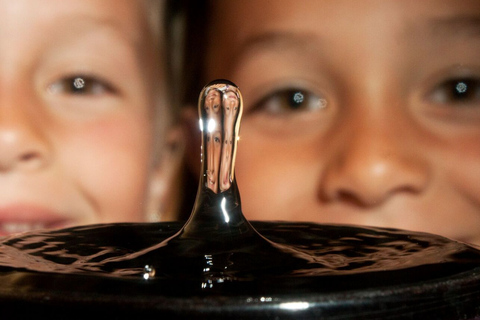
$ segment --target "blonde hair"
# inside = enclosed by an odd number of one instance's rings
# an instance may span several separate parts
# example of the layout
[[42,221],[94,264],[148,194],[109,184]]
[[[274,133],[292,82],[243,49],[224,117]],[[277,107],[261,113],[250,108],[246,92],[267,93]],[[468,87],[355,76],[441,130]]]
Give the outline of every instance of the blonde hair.
[[154,165],[161,161],[163,151],[166,146],[166,133],[168,129],[172,124],[173,112],[169,107],[171,105],[170,86],[170,81],[166,80],[170,78],[170,73],[168,69],[166,43],[166,15],[165,15],[167,0],[142,0],[138,2],[142,6],[145,13],[146,23],[154,52],[155,66],[151,66],[155,71],[152,88],[156,93],[154,110],[152,115],[154,122],[154,152],[152,159]]
[[[145,12],[146,22],[154,51],[156,74],[154,85],[157,94],[155,110],[153,111],[154,123],[154,153],[152,157],[152,167],[163,167],[162,173],[164,184],[152,188],[162,188],[152,193],[160,197],[158,202],[161,207],[155,207],[155,200],[152,207],[146,209],[146,221],[176,220],[181,203],[182,176],[184,141],[175,135],[176,130],[172,130],[178,117],[180,106],[174,102],[177,97],[174,83],[178,73],[177,69],[181,62],[177,55],[178,51],[171,49],[175,47],[176,40],[172,38],[172,31],[175,18],[174,10],[175,0],[141,0],[142,5]],[[174,133],[172,138],[167,133]]]
[[164,22],[165,14],[166,0],[144,0],[141,2],[146,12],[147,22],[154,38],[153,40],[156,41],[156,46],[160,48],[162,47],[165,37]]

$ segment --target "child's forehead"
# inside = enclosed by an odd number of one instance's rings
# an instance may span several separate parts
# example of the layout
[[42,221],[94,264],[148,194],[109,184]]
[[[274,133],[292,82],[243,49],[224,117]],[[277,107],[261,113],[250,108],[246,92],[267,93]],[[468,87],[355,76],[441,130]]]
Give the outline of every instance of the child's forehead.
[[407,0],[356,0],[317,1],[301,0],[279,0],[272,3],[250,0],[228,3],[216,0],[211,4],[209,32],[222,46],[208,46],[212,52],[223,50],[230,56],[239,56],[250,48],[263,49],[268,45],[278,50],[286,42],[291,46],[301,47],[304,43],[314,39],[323,43],[338,43],[343,40],[350,41],[345,35],[353,35],[354,41],[361,42],[364,36],[371,37],[388,31],[393,36],[411,37],[434,40],[433,36],[445,37],[449,35],[441,30],[450,30],[450,33],[479,33],[480,19],[480,0],[465,0],[460,3],[454,0],[425,0],[421,1]]
[[[10,16],[12,20],[16,19],[21,20],[24,26],[33,30],[37,28],[51,28],[53,32],[75,30],[79,32],[89,28],[107,27],[120,33],[136,41],[142,40],[142,36],[148,32],[153,33],[153,29],[159,25],[158,21],[154,27],[150,26],[153,19],[149,17],[152,16],[151,3],[160,3],[160,1],[126,0],[104,0],[100,1],[88,0],[77,1],[73,0],[66,0],[62,1],[54,0],[46,0],[38,3],[22,0],[17,1],[0,2],[0,6],[4,14]],[[160,12],[157,17],[159,19],[161,15]]]
[[[228,25],[242,20],[245,27],[254,32],[253,26],[262,26],[273,20],[277,21],[280,25],[294,23],[300,25],[313,17],[322,18],[322,20],[316,20],[318,26],[326,22],[330,23],[357,16],[359,18],[375,20],[376,19],[388,19],[392,15],[403,16],[406,20],[427,19],[457,14],[480,15],[480,0],[466,0],[461,2],[454,0],[424,0],[420,1],[410,0],[399,1],[395,0],[338,0],[334,1],[322,0],[315,1],[307,0],[278,0],[274,2],[247,0],[240,2],[228,2],[213,0],[210,4],[211,12],[215,12],[213,23],[219,22],[223,25]],[[383,12],[381,16],[376,16],[374,12]],[[350,26],[354,28],[355,24]]]
[[22,0],[0,0],[0,41],[2,65],[13,66],[13,61],[22,61],[22,65],[30,70],[60,69],[67,69],[71,72],[93,72],[93,60],[100,61],[102,56],[118,56],[117,60],[125,64],[132,62],[147,73],[161,74],[155,68],[163,68],[163,35],[162,24],[164,0],[44,0],[40,1]]

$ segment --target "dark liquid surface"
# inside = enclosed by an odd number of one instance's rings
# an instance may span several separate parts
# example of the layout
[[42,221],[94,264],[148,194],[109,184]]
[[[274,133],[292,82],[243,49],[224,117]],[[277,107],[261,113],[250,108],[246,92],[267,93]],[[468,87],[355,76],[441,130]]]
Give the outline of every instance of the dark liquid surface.
[[2,244],[0,254],[0,271],[27,271],[31,273],[48,273],[90,275],[157,284],[161,292],[176,294],[176,288],[164,288],[161,282],[173,282],[182,283],[181,293],[186,295],[218,289],[223,293],[235,293],[252,288],[262,291],[277,291],[288,285],[290,292],[328,292],[349,289],[411,283],[453,275],[480,266],[480,253],[472,247],[437,236],[388,229],[293,223],[253,222],[257,230],[271,242],[258,235],[254,243],[238,243],[234,249],[228,248],[223,249],[217,245],[230,241],[228,233],[221,239],[215,239],[214,246],[209,239],[184,239],[175,243],[162,241],[174,235],[183,226],[177,223],[137,224],[122,224],[87,226],[48,232],[27,234],[5,240]]
[[[265,222],[251,222],[265,238],[257,234],[246,238],[256,238],[255,242],[236,243],[236,249],[224,251],[219,244],[227,244],[231,240],[228,234],[212,243],[207,239],[188,239],[171,243],[164,239],[179,239],[180,223],[94,225],[61,230],[26,234],[6,239],[0,247],[0,308],[18,315],[33,308],[47,317],[62,311],[81,318],[99,310],[105,310],[120,317],[161,315],[165,319],[194,318],[307,319],[413,319],[434,317],[441,319],[472,319],[480,314],[480,253],[475,248],[434,235],[389,229],[297,223]],[[191,254],[199,249],[202,254]]]

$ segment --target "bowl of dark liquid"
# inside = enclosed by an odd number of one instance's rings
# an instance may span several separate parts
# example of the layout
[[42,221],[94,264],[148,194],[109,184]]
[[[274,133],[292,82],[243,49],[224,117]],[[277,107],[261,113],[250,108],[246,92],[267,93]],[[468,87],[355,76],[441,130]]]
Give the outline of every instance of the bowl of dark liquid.
[[0,307],[2,314],[20,318],[30,315],[60,318],[83,318],[104,314],[114,319],[155,317],[165,319],[480,319],[480,252],[477,248],[436,235],[393,229],[308,223],[247,221],[242,213],[240,195],[234,174],[234,162],[243,101],[239,89],[226,79],[210,82],[202,91],[199,100],[200,127],[202,131],[202,170],[196,202],[187,223],[170,222],[130,224],[124,223],[84,226],[52,231],[32,232],[6,238],[0,243]]

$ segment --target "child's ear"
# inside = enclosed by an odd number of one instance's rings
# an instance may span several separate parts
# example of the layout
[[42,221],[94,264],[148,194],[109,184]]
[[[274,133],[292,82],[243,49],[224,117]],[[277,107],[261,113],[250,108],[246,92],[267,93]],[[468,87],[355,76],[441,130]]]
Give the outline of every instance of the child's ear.
[[186,141],[186,145],[185,160],[189,170],[197,176],[200,174],[201,164],[201,134],[199,126],[199,120],[198,111],[196,107],[189,105],[184,107],[181,114],[181,123],[184,133]]
[[184,132],[180,126],[175,126],[169,130],[161,159],[152,170],[149,185],[149,194],[146,209],[146,218],[148,222],[165,221],[171,221],[178,220],[178,214],[181,198],[182,176],[184,163],[185,145],[185,137]]

